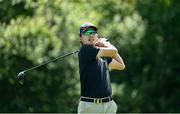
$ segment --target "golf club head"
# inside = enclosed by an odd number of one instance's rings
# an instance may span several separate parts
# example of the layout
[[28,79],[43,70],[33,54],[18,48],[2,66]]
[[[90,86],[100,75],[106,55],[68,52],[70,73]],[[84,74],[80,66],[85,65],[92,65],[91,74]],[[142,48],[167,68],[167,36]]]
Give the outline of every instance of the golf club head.
[[24,79],[25,75],[23,71],[19,73],[17,77],[18,80],[21,85],[24,84]]

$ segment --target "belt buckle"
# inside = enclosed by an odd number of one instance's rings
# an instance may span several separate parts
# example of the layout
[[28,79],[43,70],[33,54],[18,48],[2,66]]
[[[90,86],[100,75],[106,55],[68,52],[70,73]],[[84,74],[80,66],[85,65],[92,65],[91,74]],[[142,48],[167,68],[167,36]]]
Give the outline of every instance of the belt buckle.
[[101,103],[102,103],[102,99],[94,99],[94,103],[98,103],[96,104]]
[[111,101],[111,97],[108,97],[108,100]]

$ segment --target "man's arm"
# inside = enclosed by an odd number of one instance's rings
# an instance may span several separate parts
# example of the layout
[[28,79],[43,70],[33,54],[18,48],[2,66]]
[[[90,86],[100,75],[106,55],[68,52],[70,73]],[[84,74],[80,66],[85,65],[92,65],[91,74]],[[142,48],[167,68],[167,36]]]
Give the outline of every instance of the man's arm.
[[112,60],[109,65],[109,69],[112,70],[110,69],[121,70],[125,69],[125,65],[123,60],[119,54],[117,53],[112,59]]
[[116,48],[112,45],[111,46],[110,42],[106,42],[106,40],[104,39],[100,39],[100,41],[96,44],[97,48],[99,48],[100,49],[97,55],[97,57],[111,57],[115,56],[118,52]]
[[105,41],[108,39],[102,38],[104,39],[100,39],[100,41],[95,45],[99,47],[97,48],[100,48],[99,53],[98,51],[97,57],[111,57],[112,59],[112,60],[109,65],[109,68],[112,69],[121,70],[125,69],[125,65],[123,60],[119,54],[118,55],[118,51],[115,46],[114,46],[108,41],[109,42]]

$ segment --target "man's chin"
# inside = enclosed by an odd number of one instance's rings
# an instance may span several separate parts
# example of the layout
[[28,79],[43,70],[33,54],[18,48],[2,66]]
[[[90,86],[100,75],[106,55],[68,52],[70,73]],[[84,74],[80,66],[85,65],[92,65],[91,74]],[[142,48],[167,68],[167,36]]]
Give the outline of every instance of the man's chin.
[[88,42],[83,44],[87,45],[95,45],[95,43],[93,42]]
[[96,43],[95,42],[91,42],[90,45],[95,45]]

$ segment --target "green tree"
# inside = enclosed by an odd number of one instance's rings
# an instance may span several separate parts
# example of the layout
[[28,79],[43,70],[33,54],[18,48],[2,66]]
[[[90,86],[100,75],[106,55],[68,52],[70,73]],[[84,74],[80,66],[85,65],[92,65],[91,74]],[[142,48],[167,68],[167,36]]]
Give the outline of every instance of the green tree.
[[180,22],[179,1],[177,0],[96,0],[96,2],[89,0],[55,0],[51,1],[45,0],[0,0],[0,61],[0,95],[1,99],[0,106],[0,112],[77,112],[77,108],[80,90],[77,55],[71,56],[26,73],[25,82],[23,86],[19,85],[16,77],[19,72],[53,58],[78,49],[80,45],[78,35],[80,24],[88,20],[98,26],[98,32],[101,37],[106,37],[116,46],[124,60],[127,68],[123,71],[111,71],[111,78],[113,89],[113,96],[118,105],[118,112],[179,112],[178,108],[179,104],[178,100],[180,96],[178,89],[180,88],[179,69],[179,33]]

